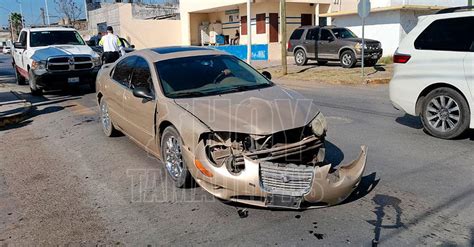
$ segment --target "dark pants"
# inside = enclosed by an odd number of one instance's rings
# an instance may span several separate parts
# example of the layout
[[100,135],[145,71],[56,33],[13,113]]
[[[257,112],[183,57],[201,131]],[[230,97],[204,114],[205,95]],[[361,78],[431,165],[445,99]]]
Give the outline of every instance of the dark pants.
[[104,64],[111,63],[115,62],[120,56],[119,52],[104,52],[103,55],[102,59]]

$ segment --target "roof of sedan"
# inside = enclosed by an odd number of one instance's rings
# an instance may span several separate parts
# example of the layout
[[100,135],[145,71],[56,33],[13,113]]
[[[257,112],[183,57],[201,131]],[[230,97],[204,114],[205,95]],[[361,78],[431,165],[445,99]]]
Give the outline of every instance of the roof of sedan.
[[145,49],[134,52],[134,54],[140,54],[146,56],[150,59],[155,61],[159,61],[171,59],[176,58],[196,56],[209,55],[224,55],[228,54],[219,50],[210,48],[195,46],[171,46],[167,47],[152,48]]

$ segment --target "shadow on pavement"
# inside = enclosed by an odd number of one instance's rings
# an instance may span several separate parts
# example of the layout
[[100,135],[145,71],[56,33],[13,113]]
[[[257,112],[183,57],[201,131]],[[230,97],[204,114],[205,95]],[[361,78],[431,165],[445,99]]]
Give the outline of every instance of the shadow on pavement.
[[418,129],[422,129],[423,127],[420,117],[416,117],[406,114],[402,117],[400,117],[396,118],[396,122],[400,124],[411,128]]
[[[377,194],[372,199],[376,206],[373,212],[374,212],[376,216],[376,220],[368,220],[367,222],[371,224],[375,227],[374,230],[374,238],[372,241],[372,246],[377,246],[379,242],[382,229],[397,229],[401,227],[405,227],[401,220],[402,210],[400,206],[401,202],[402,202],[399,198],[387,195]],[[386,214],[385,209],[390,208],[395,210],[395,222],[392,224],[383,224],[383,220],[385,219]],[[389,217],[386,218],[389,219]]]
[[345,201],[340,204],[345,204],[350,203],[354,201],[358,200],[366,196],[371,193],[378,184],[380,180],[379,178],[378,180],[375,172],[369,175],[363,176],[359,184],[359,185]]

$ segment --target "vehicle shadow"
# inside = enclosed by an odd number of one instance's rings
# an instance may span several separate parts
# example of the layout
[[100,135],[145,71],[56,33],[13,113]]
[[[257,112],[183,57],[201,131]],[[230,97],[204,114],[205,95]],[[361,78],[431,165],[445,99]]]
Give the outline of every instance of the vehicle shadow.
[[423,127],[420,117],[411,116],[411,115],[406,114],[402,117],[398,117],[395,121],[400,124],[411,128],[418,129],[422,129]]

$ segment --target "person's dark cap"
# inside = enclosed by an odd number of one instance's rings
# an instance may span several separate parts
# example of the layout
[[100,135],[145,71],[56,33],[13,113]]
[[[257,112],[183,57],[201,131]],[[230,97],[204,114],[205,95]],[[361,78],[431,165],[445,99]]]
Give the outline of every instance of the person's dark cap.
[[113,31],[113,27],[112,26],[108,26],[106,30],[109,31]]

